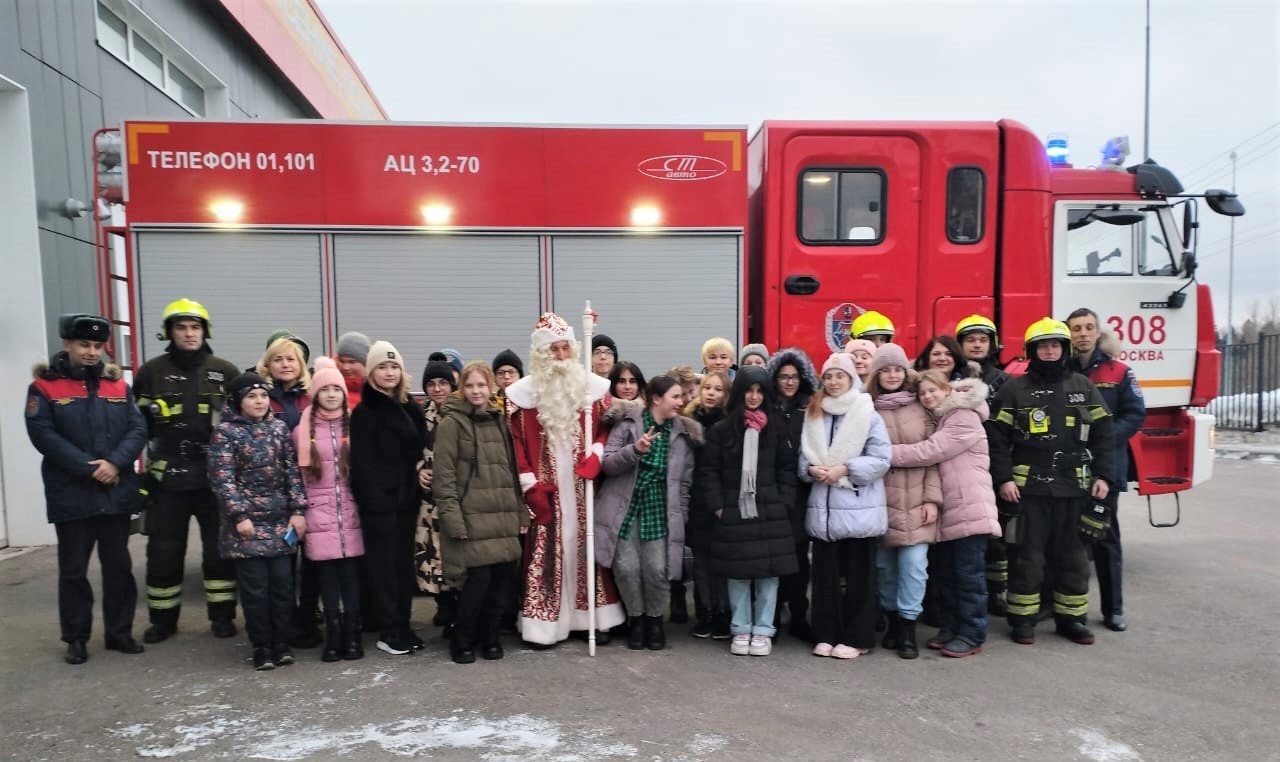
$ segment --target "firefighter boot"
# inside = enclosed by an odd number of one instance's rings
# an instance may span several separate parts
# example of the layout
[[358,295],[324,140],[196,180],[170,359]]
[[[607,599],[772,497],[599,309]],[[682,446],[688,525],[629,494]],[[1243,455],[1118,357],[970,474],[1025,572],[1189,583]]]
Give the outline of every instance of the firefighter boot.
[[1076,619],[1067,620],[1059,617],[1056,627],[1056,633],[1078,644],[1085,645],[1089,645],[1095,643],[1095,637],[1083,621]]
[[919,655],[916,637],[915,620],[904,619],[899,619],[899,636],[897,644],[897,652],[900,658],[905,659],[917,659]]

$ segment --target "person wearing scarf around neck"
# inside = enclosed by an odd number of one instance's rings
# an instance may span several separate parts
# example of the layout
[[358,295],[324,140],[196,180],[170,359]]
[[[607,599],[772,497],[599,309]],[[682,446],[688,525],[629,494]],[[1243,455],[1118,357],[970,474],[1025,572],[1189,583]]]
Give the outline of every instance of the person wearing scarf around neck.
[[765,656],[771,652],[779,577],[797,572],[794,542],[787,509],[795,490],[795,456],[785,445],[785,432],[774,411],[773,388],[765,368],[750,366],[740,369],[734,379],[726,416],[708,431],[704,453],[698,465],[697,482],[704,493],[700,507],[714,516],[710,547],[712,573],[726,577],[731,611],[731,654]]
[[875,554],[888,525],[884,477],[889,469],[891,453],[887,430],[869,395],[863,393],[851,355],[839,353],[831,355],[823,365],[821,390],[812,398],[802,432],[798,471],[802,480],[813,483],[806,514],[806,528],[813,541],[811,624],[815,640],[814,655],[850,660],[874,648],[877,615]]
[[646,390],[647,405],[633,407],[613,426],[605,447],[602,468],[604,477],[597,496],[595,513],[597,561],[612,570],[628,616],[628,649],[662,650],[667,643],[662,621],[669,601],[670,580],[681,578],[686,519],[693,476],[695,447],[701,443],[701,425],[680,416],[683,390],[673,377],[661,375],[649,380]]

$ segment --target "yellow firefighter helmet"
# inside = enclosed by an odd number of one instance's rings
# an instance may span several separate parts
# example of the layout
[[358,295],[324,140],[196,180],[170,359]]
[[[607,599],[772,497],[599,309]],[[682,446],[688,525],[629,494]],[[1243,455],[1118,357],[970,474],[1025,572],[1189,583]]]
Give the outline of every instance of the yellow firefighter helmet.
[[956,326],[955,335],[957,340],[962,339],[964,335],[974,332],[984,332],[988,334],[994,339],[997,334],[996,326],[993,321],[979,314],[975,313],[959,321]]
[[894,325],[887,317],[878,311],[870,310],[862,313],[851,322],[850,333],[851,339],[858,339],[870,336],[887,336],[891,338],[895,333]]
[[164,327],[164,334],[163,338],[167,339],[172,321],[181,318],[192,318],[200,320],[203,324],[205,339],[211,338],[211,323],[207,309],[198,302],[187,298],[182,298],[168,304],[164,309],[162,316]]
[[1062,322],[1049,317],[1045,317],[1031,324],[1027,329],[1024,336],[1024,344],[1029,354],[1031,345],[1035,342],[1048,339],[1055,339],[1069,344],[1071,338],[1070,331],[1066,324]]

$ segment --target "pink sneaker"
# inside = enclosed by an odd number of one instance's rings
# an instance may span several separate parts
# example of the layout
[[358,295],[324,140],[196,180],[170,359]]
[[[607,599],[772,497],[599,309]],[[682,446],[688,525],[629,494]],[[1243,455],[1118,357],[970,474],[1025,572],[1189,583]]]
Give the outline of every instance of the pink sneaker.
[[771,652],[771,637],[760,635],[753,635],[750,640],[749,649],[748,653],[752,656],[768,656]]
[[746,633],[733,636],[730,646],[730,652],[735,655],[747,655],[750,653],[751,641],[751,635]]
[[833,646],[829,643],[822,642],[815,645],[812,651],[814,656],[823,657],[828,657],[832,656],[833,650]]
[[842,644],[833,647],[831,651],[830,656],[837,659],[848,660],[854,659],[865,652],[860,649]]

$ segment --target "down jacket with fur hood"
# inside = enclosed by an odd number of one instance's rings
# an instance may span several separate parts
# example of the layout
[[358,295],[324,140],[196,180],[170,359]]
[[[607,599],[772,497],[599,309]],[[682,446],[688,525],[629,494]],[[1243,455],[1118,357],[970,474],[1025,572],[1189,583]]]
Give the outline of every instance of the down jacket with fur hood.
[[[884,478],[889,469],[890,444],[886,428],[870,397],[854,388],[840,397],[825,397],[822,401],[823,415],[819,418],[806,416],[801,442],[798,472],[801,479],[813,484],[806,515],[806,528],[810,537],[828,542],[854,538],[880,537],[887,531],[887,514]],[[814,482],[808,470],[811,465],[845,465],[850,473],[833,486]]]
[[[935,542],[937,535],[937,520],[927,525],[923,524],[923,503],[933,503],[940,512],[943,502],[942,487],[937,465],[920,467],[894,467],[884,476],[888,513],[888,528],[884,540],[884,546],[897,547]],[[884,420],[891,444],[913,444],[924,440],[935,431],[935,422],[928,412],[919,402],[912,391],[899,391],[882,394],[873,401],[877,411]]]
[[[602,480],[596,496],[595,533],[596,559],[601,566],[611,568],[616,550],[619,530],[630,507],[637,477],[640,457],[634,445],[644,433],[642,419],[644,407],[642,402],[617,400],[601,420],[612,425],[602,460]],[[672,422],[666,468],[666,494],[668,579],[680,579],[683,575],[683,551],[695,463],[695,453],[703,444],[703,427],[688,416],[677,416]]]
[[983,424],[988,415],[987,386],[978,379],[962,379],[951,384],[952,390],[934,414],[937,418],[937,430],[927,439],[919,443],[892,445],[892,462],[895,467],[915,467],[937,465],[941,477],[943,501],[938,530],[938,540],[947,541],[977,535],[1001,536],[990,470],[989,448]]
[[[793,458],[798,458],[800,443],[807,406],[820,385],[813,363],[807,354],[799,348],[791,347],[778,350],[767,363],[766,370],[777,392],[777,413],[787,433],[786,444]],[[807,544],[809,539],[804,526],[810,488],[806,482],[798,482],[794,499],[788,509],[796,544]],[[782,368],[789,365],[797,369],[799,380],[795,393],[790,399],[782,395],[778,377]]]

